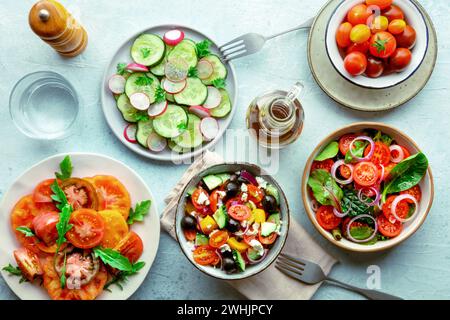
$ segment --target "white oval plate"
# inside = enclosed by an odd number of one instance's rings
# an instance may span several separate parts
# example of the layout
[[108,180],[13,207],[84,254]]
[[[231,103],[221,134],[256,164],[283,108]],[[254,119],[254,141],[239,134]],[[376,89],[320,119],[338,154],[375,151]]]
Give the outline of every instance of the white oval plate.
[[[132,229],[143,239],[144,249],[141,259],[147,264],[135,275],[130,277],[128,281],[123,285],[123,291],[117,286],[111,286],[111,292],[105,291],[96,299],[103,300],[123,300],[128,298],[137,290],[144,280],[154,260],[158,248],[160,233],[160,222],[155,200],[151,192],[143,180],[130,168],[117,160],[101,155],[89,153],[69,153],[52,156],[31,167],[16,180],[5,194],[0,203],[0,266],[3,267],[9,263],[16,265],[13,255],[13,251],[20,246],[10,226],[10,213],[16,202],[23,196],[31,193],[36,185],[41,181],[52,177],[53,173],[58,170],[60,162],[66,155],[70,155],[74,167],[73,176],[80,177],[92,176],[102,174],[116,176],[124,185],[130,193],[133,207],[139,201],[150,199],[152,203],[150,212],[143,222],[133,224]],[[2,269],[1,273],[5,281],[11,289],[19,298],[29,300],[44,300],[49,298],[47,291],[36,283],[25,282],[19,285],[19,278],[10,275]]]
[[133,151],[147,158],[164,161],[172,161],[176,162],[191,158],[214,146],[222,136],[226,129],[230,124],[236,110],[237,94],[237,86],[234,68],[230,62],[225,63],[228,73],[226,80],[226,88],[229,94],[232,105],[232,109],[229,115],[224,118],[218,119],[219,127],[219,132],[214,140],[207,142],[196,148],[191,152],[180,154],[173,152],[167,147],[162,152],[156,153],[144,148],[138,144],[134,144],[129,142],[124,138],[123,133],[125,126],[128,124],[123,118],[116,106],[116,102],[108,87],[108,80],[110,76],[116,73],[116,67],[118,62],[131,62],[130,49],[136,37],[143,33],[152,33],[163,36],[166,31],[176,28],[181,29],[185,34],[185,38],[191,39],[195,41],[201,41],[208,38],[212,43],[211,48],[211,52],[215,54],[219,52],[217,44],[211,38],[192,28],[180,25],[172,24],[167,24],[153,27],[143,30],[133,35],[121,45],[112,57],[104,73],[101,97],[103,111],[108,124],[115,135],[123,144]]

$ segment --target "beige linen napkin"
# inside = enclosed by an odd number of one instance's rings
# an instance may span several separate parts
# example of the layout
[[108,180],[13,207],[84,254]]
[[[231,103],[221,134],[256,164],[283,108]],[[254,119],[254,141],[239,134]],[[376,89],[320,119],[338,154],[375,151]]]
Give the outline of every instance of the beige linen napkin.
[[[320,285],[306,285],[292,279],[283,274],[278,270],[272,265],[262,272],[247,279],[234,281],[228,281],[228,283],[249,299],[310,299],[316,291]],[[325,273],[329,273],[336,260],[319,246],[296,220],[291,219],[288,237],[282,252],[295,256],[301,257],[317,263],[321,266]],[[224,161],[218,154],[208,151],[198,158],[197,158],[184,174],[181,179],[165,200],[167,206],[163,212],[161,220],[162,227],[176,240],[174,220],[179,196],[184,187],[196,173],[206,168]]]

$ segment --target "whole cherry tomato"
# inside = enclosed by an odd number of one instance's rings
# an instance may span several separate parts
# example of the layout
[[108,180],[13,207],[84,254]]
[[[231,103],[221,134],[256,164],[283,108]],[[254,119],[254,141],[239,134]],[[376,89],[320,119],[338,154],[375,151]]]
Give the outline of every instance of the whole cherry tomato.
[[368,41],[371,35],[371,32],[368,26],[364,24],[358,24],[351,29],[350,36],[350,40],[354,43],[362,43]]
[[388,29],[389,22],[387,18],[384,16],[373,14],[367,20],[367,25],[369,26],[372,33],[376,33],[382,31],[384,31]]
[[347,48],[346,53],[347,54],[351,53],[352,52],[360,52],[364,54],[366,54],[369,50],[369,41],[364,41],[366,42],[358,43],[353,43]]
[[392,5],[393,1],[394,0],[366,0],[367,7],[368,6],[378,6],[380,10],[386,9],[387,8]]
[[352,52],[346,56],[344,60],[344,66],[347,72],[354,76],[360,75],[364,73],[366,69],[367,65],[367,59],[365,55],[363,53],[359,52]]
[[367,65],[365,73],[368,77],[372,78],[376,78],[382,75],[384,70],[384,66],[383,62],[379,59],[372,57],[368,57],[367,61]]
[[392,21],[396,19],[404,19],[404,14],[402,10],[397,6],[396,5],[392,5],[384,10],[383,9],[382,15],[388,18],[389,21]]
[[414,47],[416,40],[416,33],[413,27],[407,25],[404,29],[402,33],[395,35],[395,38],[397,42],[397,46],[403,48],[411,49]]
[[343,22],[338,28],[336,32],[336,41],[339,47],[341,48],[345,48],[351,45],[350,34],[351,31],[353,27],[349,22]]
[[349,12],[347,14],[347,21],[353,25],[364,24],[366,23],[367,19],[372,13],[365,4],[360,4],[351,8]]
[[406,48],[397,48],[394,52],[389,58],[389,64],[391,69],[397,72],[399,72],[403,70],[408,66],[411,61],[412,57],[412,54],[410,50]]
[[401,34],[404,30],[406,27],[406,22],[402,19],[395,19],[390,22],[388,27],[388,31],[394,35]]
[[375,34],[371,37],[370,42],[370,47],[369,49],[371,54],[376,57],[384,59],[390,56],[395,50],[397,46],[396,42],[396,38],[391,34],[387,32],[383,31]]

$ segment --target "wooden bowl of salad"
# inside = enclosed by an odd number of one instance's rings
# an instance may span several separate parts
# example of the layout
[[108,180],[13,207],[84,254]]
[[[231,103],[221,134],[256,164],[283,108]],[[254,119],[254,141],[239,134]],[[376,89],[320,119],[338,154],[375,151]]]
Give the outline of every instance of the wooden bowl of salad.
[[360,122],[348,125],[332,133],[320,142],[310,156],[306,164],[302,180],[302,196],[307,215],[320,234],[337,246],[354,252],[375,252],[391,248],[409,238],[423,223],[432,205],[434,194],[433,176],[426,157],[411,138],[394,127],[385,124],[373,122]]
[[183,252],[191,263],[201,271],[216,278],[226,280],[235,280],[242,279],[255,275],[269,267],[276,260],[284,245],[287,237],[289,226],[289,208],[287,200],[282,190],[276,181],[259,167],[255,165],[246,163],[225,163],[212,166],[195,175],[184,189],[179,200],[175,221],[177,239]]

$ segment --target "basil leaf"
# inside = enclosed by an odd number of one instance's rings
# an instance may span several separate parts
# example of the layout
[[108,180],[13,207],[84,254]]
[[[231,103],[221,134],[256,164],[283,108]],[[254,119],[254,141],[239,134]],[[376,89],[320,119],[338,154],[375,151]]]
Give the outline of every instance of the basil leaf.
[[133,270],[133,266],[129,260],[129,259],[124,256],[117,251],[110,248],[105,248],[97,247],[93,249],[93,251],[95,256],[100,258],[104,263],[112,267],[121,271],[132,272]]
[[143,221],[144,218],[149,212],[151,204],[151,200],[146,200],[136,204],[136,206],[134,210],[131,208],[129,213],[129,217],[128,218],[127,223],[131,225],[132,224],[136,221]]
[[328,171],[321,169],[313,170],[308,180],[308,186],[310,186],[313,192],[315,198],[320,204],[325,205],[331,205],[340,210],[340,203],[343,197],[343,191],[337,184]]
[[26,238],[27,237],[31,237],[35,236],[35,235],[32,230],[28,227],[24,226],[20,226],[16,228],[16,230],[24,234]]
[[61,173],[55,172],[55,174],[58,179],[65,180],[71,177],[73,169],[73,167],[71,161],[70,156],[66,156],[61,162],[59,166],[60,166]]
[[324,148],[314,160],[317,161],[322,161],[328,159],[333,158],[338,154],[339,150],[339,146],[338,142],[334,141],[332,141]]
[[418,184],[425,175],[428,167],[428,159],[423,153],[419,152],[400,162],[391,170],[390,174],[391,180],[385,187],[383,191],[382,196],[383,201],[385,201],[388,194],[397,193],[411,188]]

